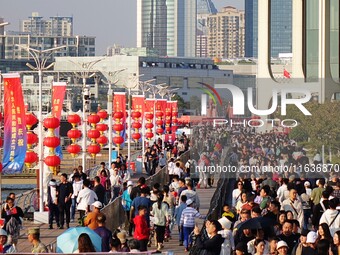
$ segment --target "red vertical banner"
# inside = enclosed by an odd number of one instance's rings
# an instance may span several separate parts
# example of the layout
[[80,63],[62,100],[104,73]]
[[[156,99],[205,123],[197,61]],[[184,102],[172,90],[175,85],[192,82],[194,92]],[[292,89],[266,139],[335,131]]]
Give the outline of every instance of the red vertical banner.
[[165,99],[157,99],[156,102],[156,111],[160,111],[164,113],[165,114],[167,106],[167,100]]
[[53,82],[52,87],[52,107],[51,111],[52,115],[60,120],[61,116],[64,99],[66,90],[66,86],[67,86],[66,82]]
[[165,118],[165,130],[167,134],[170,134],[171,133],[172,113],[172,103],[171,101],[167,101],[166,103]]
[[145,102],[145,113],[149,112],[150,113],[154,113],[155,101],[155,99],[146,99]]
[[[53,116],[59,119],[60,122],[64,98],[65,96],[67,83],[65,82],[53,82],[52,87],[52,103],[51,112],[52,116]],[[56,155],[62,158],[62,150],[60,144],[56,149]],[[55,137],[59,137],[60,126],[55,131]]]
[[176,133],[178,126],[177,128],[178,122],[178,106],[177,101],[171,101],[172,115],[172,132],[175,133]]
[[121,124],[123,125],[123,129],[120,133],[120,136],[123,137],[124,141],[121,145],[121,147],[123,147],[125,142],[126,130],[126,93],[124,92],[116,92],[114,93],[113,104],[113,113],[120,112],[124,113],[123,114],[123,118],[118,121],[119,120],[115,119],[114,118],[115,124]]
[[3,74],[4,80],[4,135],[3,158],[3,174],[10,174],[21,173],[25,159],[27,146],[26,124],[25,111],[25,107],[19,73],[14,73],[10,74]]
[[132,95],[132,103],[131,107],[132,111],[140,112],[142,117],[143,117],[144,113],[145,104],[144,101],[144,96],[142,95]]

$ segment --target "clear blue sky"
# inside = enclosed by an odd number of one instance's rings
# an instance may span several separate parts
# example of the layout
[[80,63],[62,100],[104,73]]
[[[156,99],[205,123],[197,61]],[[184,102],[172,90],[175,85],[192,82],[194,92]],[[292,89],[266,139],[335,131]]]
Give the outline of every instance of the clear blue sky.
[[[106,47],[115,43],[123,45],[127,47],[136,47],[136,4],[137,0],[100,0],[96,1],[90,0],[59,0],[55,1],[47,0],[11,0],[1,5],[0,12],[0,17],[11,23],[5,30],[19,30],[19,21],[28,17],[33,12],[39,12],[40,16],[47,18],[51,16],[74,16],[74,33],[78,35],[83,35],[96,36],[96,55],[106,54]],[[219,11],[221,7],[230,5],[240,9],[244,9],[244,0],[212,0]]]

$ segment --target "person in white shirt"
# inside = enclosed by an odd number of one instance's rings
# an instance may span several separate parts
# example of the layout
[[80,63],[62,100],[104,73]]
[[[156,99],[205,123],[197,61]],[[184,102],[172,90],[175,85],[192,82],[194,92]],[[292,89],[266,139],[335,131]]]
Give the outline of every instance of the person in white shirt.
[[328,201],[330,202],[328,203],[330,208],[325,211],[322,215],[320,219],[319,224],[325,223],[329,226],[329,230],[330,230],[332,237],[339,229],[340,231],[340,211],[336,209],[339,204],[339,200],[338,198],[334,198]]
[[181,167],[179,166],[181,165],[180,162],[176,162],[175,167],[173,173],[174,176],[179,176],[177,177],[181,178],[183,171]]
[[98,200],[98,198],[95,192],[89,188],[90,184],[90,181],[87,179],[83,181],[83,189],[78,193],[77,200],[78,205],[77,208],[80,214],[80,218],[83,218],[85,214],[86,213],[91,211],[90,208],[90,207],[94,202]]
[[302,204],[300,200],[299,200],[297,196],[297,192],[295,189],[291,189],[289,192],[289,198],[285,200],[281,203],[281,210],[287,211],[291,211],[293,214],[294,219],[298,220],[301,227],[302,226],[304,225],[304,216]]
[[73,184],[72,182],[73,189],[73,193],[71,199],[72,199],[71,214],[71,222],[74,222],[75,218],[75,215],[77,203],[77,197],[80,191],[82,190],[83,186],[83,180],[81,180],[80,175],[77,173],[75,173],[73,177]]
[[110,177],[111,186],[112,194],[112,201],[117,197],[119,196],[119,193],[121,189],[122,181],[121,177],[118,173],[118,168],[115,168],[113,173]]
[[238,201],[241,200],[241,195],[243,188],[243,183],[242,181],[238,181],[237,184],[237,188],[233,190],[232,195],[232,207],[235,207]]
[[174,174],[174,169],[175,167],[174,158],[171,158],[168,164],[168,171],[169,177],[169,181],[171,184]]
[[286,178],[282,179],[282,185],[278,188],[277,193],[277,198],[280,203],[281,203],[286,199],[285,195],[286,191],[288,191],[287,185],[288,181],[288,179],[284,179]]

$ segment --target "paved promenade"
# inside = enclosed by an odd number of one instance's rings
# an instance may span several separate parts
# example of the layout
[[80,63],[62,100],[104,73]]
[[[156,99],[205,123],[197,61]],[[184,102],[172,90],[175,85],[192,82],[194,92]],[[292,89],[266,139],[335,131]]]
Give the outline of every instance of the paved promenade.
[[[29,221],[25,221],[21,235],[19,239],[18,245],[18,249],[20,253],[31,253],[31,245],[27,239],[27,230],[31,227],[40,227],[41,231],[41,238],[42,242],[46,245],[55,241],[58,236],[65,231],[65,229],[61,230],[57,229],[50,230],[48,224],[35,224]],[[172,251],[176,254],[189,254],[184,251],[184,246],[179,246],[177,226],[175,226],[172,235],[172,239],[168,242],[164,243],[164,251]],[[197,189],[201,201],[201,205],[200,212],[205,215],[208,211],[210,206],[210,202],[215,190],[215,187],[209,189]],[[203,219],[198,221],[200,227],[203,225]],[[70,226],[73,227],[77,226],[77,223],[71,223]],[[153,246],[148,249],[155,250],[154,244]],[[216,187],[217,180],[215,180],[215,185]]]

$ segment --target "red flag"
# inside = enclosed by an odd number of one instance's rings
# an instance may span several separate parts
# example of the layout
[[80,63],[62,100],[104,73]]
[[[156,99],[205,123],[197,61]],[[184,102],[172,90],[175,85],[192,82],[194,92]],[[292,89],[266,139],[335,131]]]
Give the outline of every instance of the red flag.
[[143,119],[145,104],[144,105],[144,100],[145,100],[143,95],[132,95],[132,108],[131,106],[132,111],[139,112],[140,112],[142,117]]
[[283,73],[284,77],[290,79],[291,77],[291,75],[285,68]]

